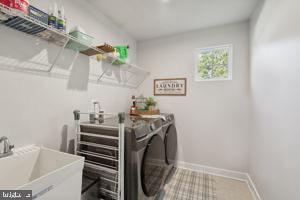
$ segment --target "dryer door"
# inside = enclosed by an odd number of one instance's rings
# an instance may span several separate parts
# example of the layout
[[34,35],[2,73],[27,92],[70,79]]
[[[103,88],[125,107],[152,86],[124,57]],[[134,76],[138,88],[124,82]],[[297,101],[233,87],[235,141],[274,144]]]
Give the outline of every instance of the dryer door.
[[164,141],[165,142],[166,160],[167,164],[170,165],[174,165],[175,163],[176,156],[177,152],[177,132],[176,128],[174,124],[171,124],[167,129]]
[[164,143],[160,136],[156,135],[152,137],[147,146],[143,157],[142,169],[141,170],[142,187],[144,192],[146,196],[151,197],[149,196],[154,196],[158,193],[161,188],[162,185],[165,180],[167,170],[167,166],[165,163],[165,152]]

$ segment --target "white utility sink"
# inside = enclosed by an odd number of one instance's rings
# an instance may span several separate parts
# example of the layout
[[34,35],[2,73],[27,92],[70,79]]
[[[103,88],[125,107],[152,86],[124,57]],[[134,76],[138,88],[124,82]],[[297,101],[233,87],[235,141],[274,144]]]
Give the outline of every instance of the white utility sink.
[[84,164],[84,158],[79,156],[63,153],[42,147],[33,145],[16,150],[12,156],[0,159],[0,190],[33,190],[33,199],[44,200],[80,200],[82,179],[82,172]]

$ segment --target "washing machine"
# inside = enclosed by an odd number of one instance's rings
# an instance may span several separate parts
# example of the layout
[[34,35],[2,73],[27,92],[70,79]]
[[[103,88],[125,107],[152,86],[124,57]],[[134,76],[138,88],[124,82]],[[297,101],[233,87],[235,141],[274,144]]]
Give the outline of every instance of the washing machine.
[[[165,156],[166,160],[165,161],[168,166],[167,174],[170,176],[172,173],[174,169],[176,163],[177,151],[177,132],[175,124],[175,119],[174,114],[162,114],[163,117],[162,122],[162,129],[164,137],[165,152]],[[169,180],[172,177],[168,177]]]
[[[153,200],[157,198],[163,190],[163,187],[167,178],[169,165],[166,162],[165,134],[163,131],[162,123],[161,119],[145,119],[138,117],[134,117],[127,115],[125,118],[125,194],[125,200]],[[111,118],[103,120],[104,122],[92,127],[82,125],[81,129],[85,132],[98,132],[102,134],[104,133],[111,136],[117,136],[118,118]],[[86,157],[86,162],[90,161],[94,163],[100,162],[106,166],[116,167],[112,161],[92,160],[88,157]],[[106,146],[113,146],[118,145],[108,140],[106,141],[97,141]],[[111,199],[104,197],[109,195],[102,194],[101,199]],[[112,187],[105,183],[105,188]],[[111,127],[108,131],[107,127]],[[95,176],[95,173],[90,176]],[[93,171],[88,170],[89,173]],[[105,152],[101,152],[103,155]]]
[[[131,134],[126,135],[132,138],[126,138],[125,150],[126,154],[125,159],[125,190],[126,200],[153,200],[160,195],[166,180],[168,171],[168,166],[165,161],[166,157],[164,141],[164,134],[162,130],[162,121],[159,119],[144,119],[136,117],[131,117],[131,121],[143,124],[139,129],[134,128],[127,130],[129,134],[131,130]],[[142,137],[138,132],[143,131]]]

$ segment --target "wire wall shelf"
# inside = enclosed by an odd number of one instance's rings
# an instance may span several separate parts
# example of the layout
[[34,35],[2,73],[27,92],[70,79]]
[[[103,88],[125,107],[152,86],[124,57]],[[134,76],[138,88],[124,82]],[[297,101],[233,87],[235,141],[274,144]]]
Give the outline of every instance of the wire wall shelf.
[[[16,37],[15,46],[1,37],[1,45],[12,49],[12,51],[18,51],[22,54],[29,54],[26,59],[14,59],[9,55],[5,55],[0,49],[0,67],[8,70],[17,71],[67,79],[75,72],[80,73],[76,77],[86,79],[89,83],[99,84],[103,84],[129,88],[137,88],[151,73],[131,63],[126,63],[118,65],[114,64],[123,62],[117,57],[111,56],[106,52],[68,34],[60,31],[36,19],[14,9],[8,7],[0,3],[0,15],[6,15],[9,19],[1,21],[0,17],[0,24],[21,33],[25,33],[31,39],[27,40]],[[80,45],[80,46],[95,52],[96,56],[88,56],[78,51],[67,48],[70,41]],[[24,45],[27,51],[21,50],[20,45]],[[17,27],[21,20],[24,27]],[[96,57],[101,54],[101,60]],[[7,30],[5,34],[11,34]]]

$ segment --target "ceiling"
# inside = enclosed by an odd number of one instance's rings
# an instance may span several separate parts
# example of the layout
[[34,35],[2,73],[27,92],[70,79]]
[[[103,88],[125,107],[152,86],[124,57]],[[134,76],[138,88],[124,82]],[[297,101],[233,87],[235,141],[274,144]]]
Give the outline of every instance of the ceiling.
[[198,29],[221,25],[246,20],[249,18],[255,8],[256,4],[259,0],[88,0],[88,2],[101,11],[105,15],[114,21],[118,25],[139,41],[186,32]]

